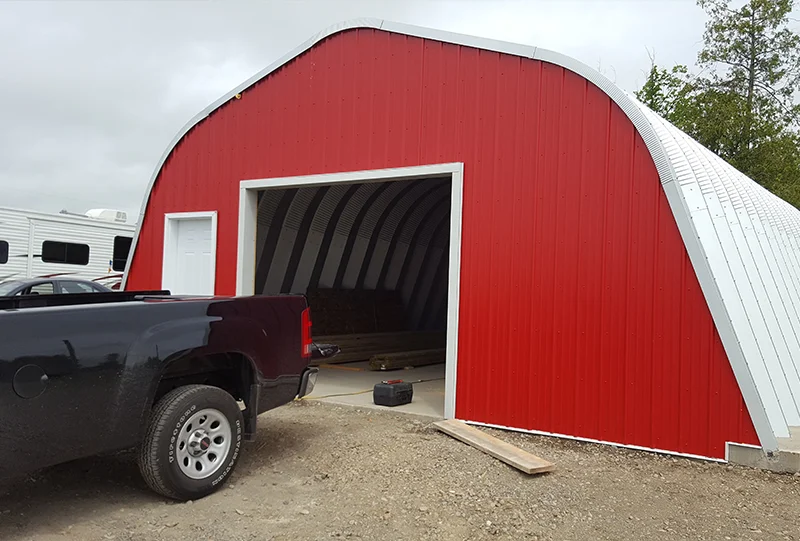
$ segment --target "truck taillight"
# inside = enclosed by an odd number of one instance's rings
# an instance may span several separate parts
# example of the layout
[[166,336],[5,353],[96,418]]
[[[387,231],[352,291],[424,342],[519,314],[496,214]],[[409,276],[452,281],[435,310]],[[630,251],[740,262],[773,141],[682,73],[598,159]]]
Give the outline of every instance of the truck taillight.
[[310,313],[310,309],[306,308],[302,313],[301,322],[301,353],[304,358],[307,358],[311,356],[312,337],[312,323]]

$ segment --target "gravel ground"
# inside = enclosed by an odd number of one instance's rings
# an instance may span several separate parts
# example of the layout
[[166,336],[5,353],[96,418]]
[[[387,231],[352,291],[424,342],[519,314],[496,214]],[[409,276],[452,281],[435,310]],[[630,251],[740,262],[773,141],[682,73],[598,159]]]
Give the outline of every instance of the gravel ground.
[[259,441],[248,444],[231,484],[215,495],[190,503],[166,502],[146,490],[130,453],[61,465],[0,490],[0,539],[70,540],[351,540],[598,539],[800,539],[800,476],[791,476],[568,441],[496,431],[492,433],[558,464],[555,473],[528,477],[494,459],[431,429],[427,419],[313,403],[287,405],[261,417]]

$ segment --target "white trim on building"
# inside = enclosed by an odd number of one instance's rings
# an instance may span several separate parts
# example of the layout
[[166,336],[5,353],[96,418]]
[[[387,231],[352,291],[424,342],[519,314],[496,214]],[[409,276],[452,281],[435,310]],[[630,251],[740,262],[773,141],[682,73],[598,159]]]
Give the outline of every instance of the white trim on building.
[[252,295],[254,290],[256,263],[256,245],[258,192],[269,189],[326,186],[341,184],[405,181],[428,178],[449,178],[451,182],[450,211],[449,273],[448,280],[446,357],[445,372],[445,418],[454,418],[455,412],[459,310],[463,200],[463,163],[452,163],[411,167],[291,177],[247,180],[240,182],[236,295]]

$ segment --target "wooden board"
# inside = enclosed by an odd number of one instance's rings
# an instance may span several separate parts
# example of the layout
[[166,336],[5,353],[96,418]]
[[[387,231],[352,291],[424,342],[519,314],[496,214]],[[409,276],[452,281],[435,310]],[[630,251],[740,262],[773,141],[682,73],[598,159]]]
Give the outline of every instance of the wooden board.
[[451,419],[434,423],[435,427],[440,431],[450,436],[474,447],[528,474],[536,474],[555,471],[555,464],[538,457],[490,435],[476,428],[459,421]]
[[434,349],[408,351],[393,353],[384,353],[372,356],[369,361],[371,370],[380,371],[402,369],[408,367],[418,367],[441,363],[445,362],[446,356],[446,348],[438,348]]
[[322,362],[329,364],[338,364],[359,361],[367,361],[376,355],[444,348],[446,344],[446,334],[438,331],[404,331],[402,332],[315,336],[314,338],[317,343],[333,344],[339,346],[341,352],[333,357],[325,358]]
[[446,333],[441,331],[399,331],[397,332],[384,332],[353,334],[325,335],[313,335],[315,341],[319,343],[327,343],[350,342],[362,343],[377,342],[388,339],[394,339],[406,341],[417,339],[424,339],[437,338],[441,340],[446,340]]

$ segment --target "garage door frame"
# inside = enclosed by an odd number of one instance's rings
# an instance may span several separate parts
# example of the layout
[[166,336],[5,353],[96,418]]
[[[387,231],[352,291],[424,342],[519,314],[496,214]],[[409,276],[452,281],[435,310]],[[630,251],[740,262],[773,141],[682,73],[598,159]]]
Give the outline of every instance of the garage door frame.
[[314,175],[244,180],[240,182],[236,288],[236,296],[253,295],[255,278],[258,193],[267,189],[308,187],[412,180],[430,178],[449,178],[451,182],[447,332],[445,379],[445,401],[444,416],[449,419],[455,416],[460,280],[463,195],[463,163],[458,162],[399,168],[355,171]]

